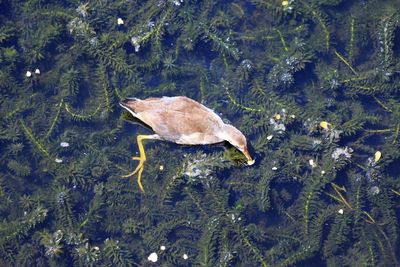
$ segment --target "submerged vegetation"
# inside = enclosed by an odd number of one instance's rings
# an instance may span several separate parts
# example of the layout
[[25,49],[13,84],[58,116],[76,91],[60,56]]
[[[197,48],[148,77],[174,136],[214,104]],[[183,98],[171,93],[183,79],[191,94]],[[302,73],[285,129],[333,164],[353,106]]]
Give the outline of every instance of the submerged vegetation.
[[[0,217],[0,266],[142,266],[150,263],[150,253],[157,253],[159,262],[165,266],[390,266],[399,266],[400,141],[400,4],[394,0],[341,1],[305,0],[194,1],[190,0],[109,1],[105,0],[71,1],[51,1],[39,0],[17,1],[0,0]],[[256,166],[244,167],[235,150],[218,147],[186,147],[160,142],[146,143],[148,162],[142,177],[146,192],[141,194],[135,180],[121,178],[135,167],[130,157],[135,149],[135,134],[149,130],[127,123],[129,117],[118,106],[118,100],[130,96],[141,98],[164,95],[186,95],[214,109],[244,132],[252,145]]]

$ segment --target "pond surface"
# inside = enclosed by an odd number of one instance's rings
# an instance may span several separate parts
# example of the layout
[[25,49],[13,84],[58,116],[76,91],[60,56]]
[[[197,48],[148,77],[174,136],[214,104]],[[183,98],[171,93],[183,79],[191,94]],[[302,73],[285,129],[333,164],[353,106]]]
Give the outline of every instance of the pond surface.
[[[400,151],[399,146],[400,118],[400,3],[396,1],[288,0],[213,1],[165,0],[141,1],[47,1],[43,0],[13,1],[0,0],[0,266],[399,266]],[[228,144],[185,146],[154,140],[143,141],[147,157],[142,174],[143,192],[138,187],[137,174],[123,178],[138,166],[131,158],[138,155],[137,134],[153,134],[151,129],[139,124],[118,103],[127,97],[145,98],[185,95],[214,110],[224,121],[240,129],[246,136],[255,164],[247,167],[243,154]]]

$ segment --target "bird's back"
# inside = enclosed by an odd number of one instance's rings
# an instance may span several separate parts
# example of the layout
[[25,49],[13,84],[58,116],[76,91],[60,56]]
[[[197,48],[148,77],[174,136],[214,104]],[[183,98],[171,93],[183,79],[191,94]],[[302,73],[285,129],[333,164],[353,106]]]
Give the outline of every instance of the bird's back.
[[162,139],[181,144],[210,144],[224,141],[218,136],[224,124],[221,118],[210,109],[199,103],[189,98],[181,96],[175,97],[149,98],[144,100],[134,99],[128,103],[134,113],[133,115],[151,127]]

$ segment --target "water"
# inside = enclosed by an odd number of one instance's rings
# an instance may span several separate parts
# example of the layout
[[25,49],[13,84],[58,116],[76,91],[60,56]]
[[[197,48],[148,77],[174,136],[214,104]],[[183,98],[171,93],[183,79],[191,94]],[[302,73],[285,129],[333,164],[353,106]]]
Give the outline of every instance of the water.
[[[394,0],[380,1],[120,1],[0,1],[0,134],[0,266],[347,266],[398,266],[399,145],[399,2]],[[136,176],[122,178],[138,165],[130,158],[137,155],[136,135],[153,133],[150,129],[131,123],[131,119],[117,103],[126,97],[158,97],[184,95],[203,103],[245,134],[257,164],[245,167],[242,154],[227,144],[190,147],[159,141],[144,141],[147,158],[142,177],[145,193],[139,190]]]

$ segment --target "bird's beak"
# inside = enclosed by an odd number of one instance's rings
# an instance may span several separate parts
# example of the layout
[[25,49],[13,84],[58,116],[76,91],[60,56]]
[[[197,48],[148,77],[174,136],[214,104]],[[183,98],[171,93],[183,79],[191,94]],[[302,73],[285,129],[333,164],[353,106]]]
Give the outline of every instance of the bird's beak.
[[252,159],[252,158],[249,153],[247,148],[245,148],[245,151],[244,149],[243,153],[247,159],[247,164],[250,166],[254,164],[255,163],[255,159]]

